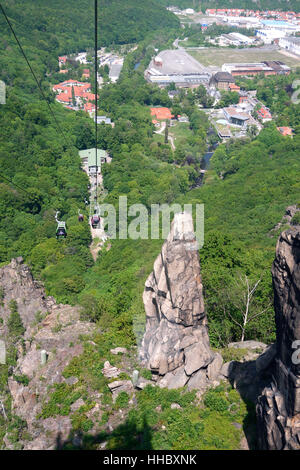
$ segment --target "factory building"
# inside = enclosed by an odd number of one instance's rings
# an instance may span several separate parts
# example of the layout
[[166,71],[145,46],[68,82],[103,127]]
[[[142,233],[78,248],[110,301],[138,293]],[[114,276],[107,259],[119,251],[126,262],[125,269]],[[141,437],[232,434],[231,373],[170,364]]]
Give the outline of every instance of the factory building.
[[278,39],[282,38],[286,36],[286,32],[284,31],[272,29],[258,29],[260,30],[256,30],[256,37],[260,39],[265,44],[270,44]]
[[281,38],[279,41],[279,46],[295,54],[300,55],[300,37],[284,37],[286,38]]
[[210,86],[214,86],[219,89],[223,90],[228,91],[231,89],[231,85],[235,85],[235,80],[233,76],[230,73],[226,72],[217,72],[211,79],[209,84]]
[[208,84],[212,74],[195,59],[183,50],[167,50],[162,52],[152,60],[144,75],[146,80],[150,83],[156,84],[159,86],[164,87],[172,83],[175,83],[176,87],[189,88],[197,87],[201,84],[207,85]]
[[265,76],[276,75],[288,75],[291,69],[286,65],[280,61],[267,61],[260,63],[233,63],[223,64],[222,71],[227,72],[234,76],[255,76],[260,74],[264,74]]

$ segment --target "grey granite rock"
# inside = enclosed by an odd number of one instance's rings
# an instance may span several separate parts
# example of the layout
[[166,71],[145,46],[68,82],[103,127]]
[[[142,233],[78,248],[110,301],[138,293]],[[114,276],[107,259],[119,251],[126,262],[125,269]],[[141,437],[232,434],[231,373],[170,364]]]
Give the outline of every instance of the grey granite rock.
[[[195,237],[192,218],[189,213],[181,213],[175,215],[169,236],[163,245],[162,249],[154,264],[153,271],[146,281],[143,298],[146,314],[146,330],[140,350],[140,358],[144,366],[148,368],[156,375],[158,385],[172,388],[181,387],[185,385],[196,371],[203,369],[205,375],[209,365],[216,358],[210,348],[206,316],[203,299],[199,257],[198,252],[195,248]],[[210,375],[217,376],[222,364],[220,360],[214,363],[214,372],[210,369]]]
[[276,329],[276,352],[273,364],[274,372],[272,381],[266,386],[258,400],[257,408],[258,436],[259,448],[273,450],[292,449],[300,449],[300,364],[295,355],[295,341],[300,340],[300,228],[296,227],[282,233],[278,241],[276,249],[276,257],[272,268]]

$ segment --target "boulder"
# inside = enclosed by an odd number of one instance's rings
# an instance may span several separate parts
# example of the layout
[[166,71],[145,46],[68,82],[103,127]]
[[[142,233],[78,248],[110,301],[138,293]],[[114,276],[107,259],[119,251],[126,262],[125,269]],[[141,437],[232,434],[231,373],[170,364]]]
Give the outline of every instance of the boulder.
[[102,370],[103,375],[108,378],[116,378],[121,372],[118,368],[111,365],[109,361],[105,361],[104,366]]
[[246,340],[248,341],[233,342],[228,344],[228,348],[241,349],[245,349],[257,351],[262,352],[266,350],[268,346],[264,343],[258,341],[250,340]]
[[182,409],[180,405],[177,403],[172,403],[170,407],[172,408],[170,409]]
[[111,353],[115,355],[121,354],[125,354],[129,351],[125,348],[121,347],[117,347],[115,348],[110,350]]
[[195,389],[200,390],[204,390],[208,385],[208,381],[205,369],[200,369],[191,377],[188,383],[188,389],[191,390]]
[[185,349],[185,371],[187,375],[192,375],[196,371],[207,366],[213,361],[213,354],[202,342],[198,342]]
[[222,356],[218,353],[216,353],[214,358],[212,362],[208,365],[207,370],[207,375],[208,379],[212,381],[216,380],[219,375],[223,364],[223,360]]
[[274,343],[267,348],[263,354],[259,356],[256,360],[256,369],[258,374],[262,372],[268,368],[272,363],[276,355],[277,350],[276,347],[276,343]]

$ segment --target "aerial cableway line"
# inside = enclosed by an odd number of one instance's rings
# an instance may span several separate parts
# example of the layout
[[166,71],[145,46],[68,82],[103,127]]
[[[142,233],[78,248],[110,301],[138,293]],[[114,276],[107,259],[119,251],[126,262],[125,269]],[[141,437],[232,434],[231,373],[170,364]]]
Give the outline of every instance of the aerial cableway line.
[[[35,81],[40,92],[42,97],[46,102],[55,124],[57,130],[63,137],[65,142],[69,141],[68,140],[58,121],[58,120],[43,90],[27,56],[22,46],[20,41],[17,36],[11,23],[1,3],[0,4],[0,9],[19,48],[21,53],[24,58]],[[56,234],[57,238],[59,238],[63,235],[64,239],[67,235],[66,230],[66,226],[65,222],[58,221],[57,218],[58,213],[56,213],[56,219],[58,223]],[[25,193],[31,196],[31,193],[15,183],[11,180],[0,174],[0,178],[8,182]],[[68,145],[73,146],[73,144],[70,140]]]
[[[58,131],[63,137],[66,142],[68,140],[58,121],[56,116],[46,96],[32,67],[21,44],[7,15],[1,3],[0,4],[0,9],[11,31],[24,58],[36,83],[41,94],[43,98],[46,102],[55,124]],[[70,145],[73,146],[72,142]]]
[[[98,170],[99,172],[98,163],[98,105],[97,107],[98,101],[98,0],[94,0],[94,11],[95,33],[95,38],[94,51],[95,59],[94,63],[95,81],[95,165],[96,169],[95,182],[95,195],[91,194],[90,203],[90,215],[91,217],[90,222],[92,228],[100,228],[101,219],[100,216],[100,209],[98,203]],[[100,161],[100,171],[101,169],[101,159]]]

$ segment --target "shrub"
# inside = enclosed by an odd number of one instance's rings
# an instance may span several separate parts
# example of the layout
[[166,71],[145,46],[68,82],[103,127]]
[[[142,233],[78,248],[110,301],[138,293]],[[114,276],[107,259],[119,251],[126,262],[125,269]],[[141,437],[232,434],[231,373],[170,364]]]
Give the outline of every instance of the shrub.
[[121,408],[125,408],[128,407],[129,397],[127,393],[123,391],[118,395],[118,396],[116,400],[115,405],[117,409]]
[[29,378],[25,375],[13,375],[14,380],[18,382],[20,384],[24,384],[22,385],[28,386],[29,382]]
[[10,307],[11,314],[8,320],[7,326],[8,326],[9,333],[12,337],[17,339],[23,335],[25,331],[21,318],[18,312],[18,308],[17,304],[15,300],[11,300],[9,304],[9,309]]
[[300,225],[300,212],[297,212],[292,219],[291,224],[295,226],[296,225]]

